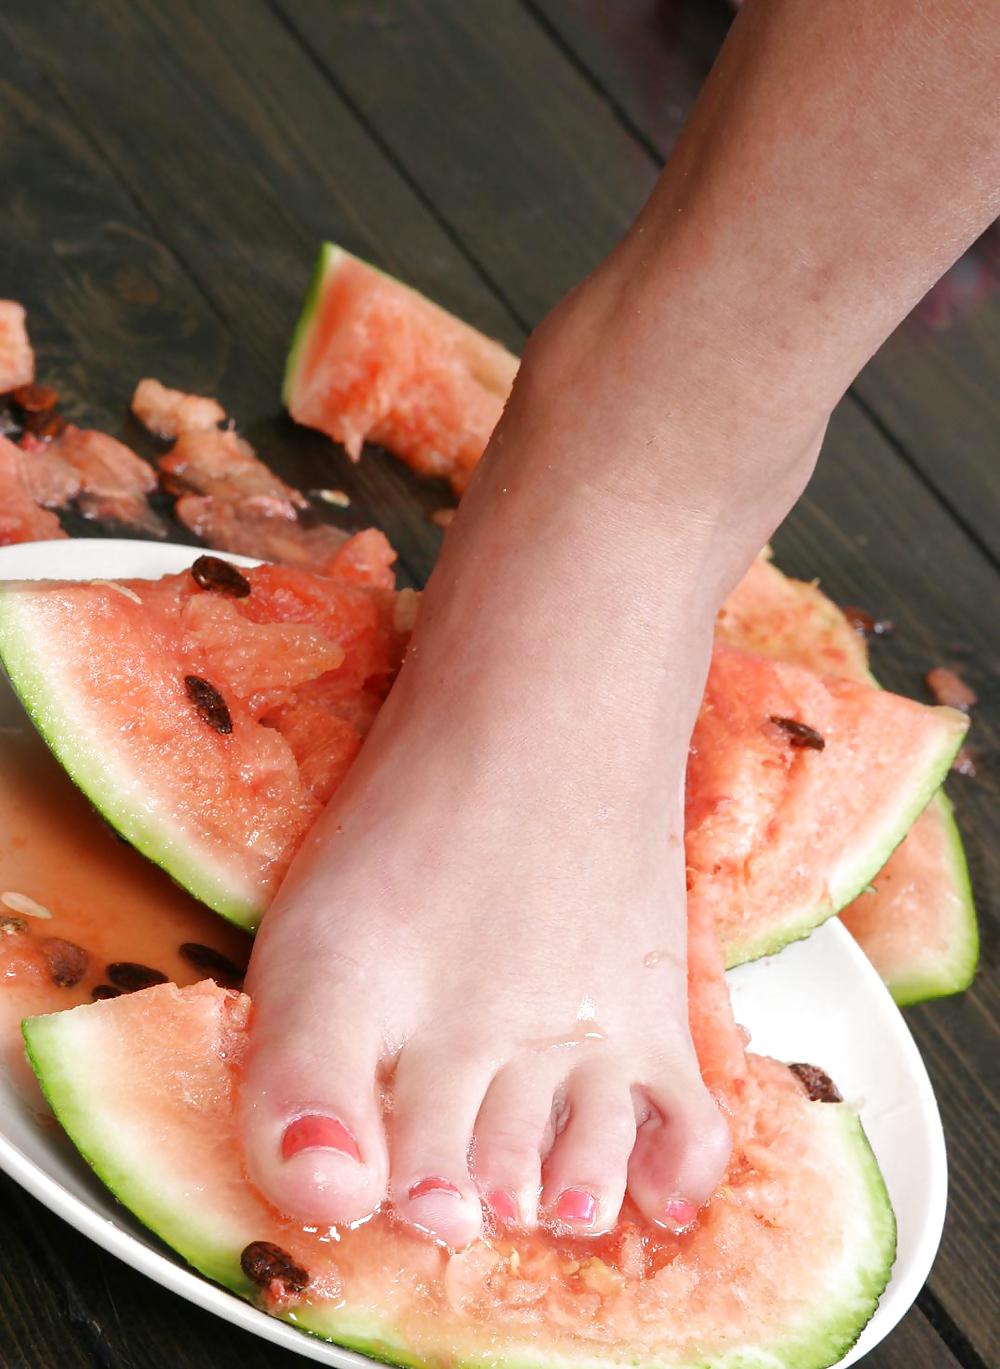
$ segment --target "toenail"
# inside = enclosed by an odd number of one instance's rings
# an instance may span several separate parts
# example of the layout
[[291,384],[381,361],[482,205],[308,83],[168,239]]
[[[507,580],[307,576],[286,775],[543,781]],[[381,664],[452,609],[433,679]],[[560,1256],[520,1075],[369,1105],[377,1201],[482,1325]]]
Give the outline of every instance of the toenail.
[[429,1177],[417,1182],[410,1187],[408,1194],[409,1201],[413,1201],[431,1193],[440,1193],[450,1196],[461,1197],[461,1192],[456,1186],[443,1178],[435,1177]]
[[585,1191],[576,1189],[567,1189],[560,1196],[556,1204],[555,1213],[558,1218],[565,1221],[588,1224],[593,1221],[596,1211],[596,1201],[593,1196]]
[[347,1127],[336,1118],[321,1114],[304,1114],[289,1124],[282,1137],[281,1148],[282,1159],[287,1160],[305,1150],[321,1149],[338,1151],[360,1164],[361,1156],[356,1139]]
[[518,1220],[518,1211],[516,1202],[512,1194],[504,1190],[495,1190],[488,1195],[487,1203],[494,1217],[503,1223],[512,1223]]
[[681,1200],[672,1200],[666,1204],[664,1211],[668,1223],[678,1229],[686,1228],[696,1219],[698,1209],[695,1204]]

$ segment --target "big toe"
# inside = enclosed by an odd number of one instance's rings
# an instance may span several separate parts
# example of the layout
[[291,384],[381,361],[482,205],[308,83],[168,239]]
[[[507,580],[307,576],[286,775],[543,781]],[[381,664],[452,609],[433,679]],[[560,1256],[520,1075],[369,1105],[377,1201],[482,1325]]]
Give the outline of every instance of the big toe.
[[639,1128],[629,1165],[628,1188],[633,1201],[653,1223],[679,1230],[690,1224],[721,1182],[730,1157],[731,1139],[726,1121],[698,1074],[692,1069],[690,1077],[671,1080],[647,1091],[652,1107],[650,1116]]
[[286,1012],[269,1007],[266,997],[255,1006],[251,1022],[251,1043],[240,1099],[245,1157],[250,1178],[277,1209],[303,1222],[320,1225],[350,1223],[370,1215],[386,1197],[388,1166],[377,1077],[379,1045],[377,1030],[365,1031],[363,1014],[338,1010],[307,1021],[299,1008]]

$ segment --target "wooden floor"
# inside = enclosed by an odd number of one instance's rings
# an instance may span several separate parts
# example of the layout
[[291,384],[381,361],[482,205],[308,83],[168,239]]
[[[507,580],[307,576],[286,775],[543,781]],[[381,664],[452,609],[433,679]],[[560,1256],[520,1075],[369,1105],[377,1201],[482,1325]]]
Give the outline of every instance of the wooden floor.
[[[725,0],[205,0],[33,0],[0,14],[0,293],[26,302],[44,379],[58,386],[70,418],[130,436],[124,401],[142,374],[217,394],[277,469],[300,487],[337,483],[354,499],[344,526],[382,525],[399,550],[404,580],[422,582],[440,539],[425,515],[445,502],[442,489],[418,482],[378,452],[351,469],[322,438],[288,425],[277,401],[282,360],[319,240],[328,236],[384,266],[515,348],[543,313],[618,240],[651,186],[729,22]],[[951,1196],[944,1242],[931,1279],[902,1325],[865,1363],[884,1369],[980,1369],[1000,1364],[1000,1305],[990,1232],[997,1220],[995,1165],[998,980],[994,970],[1000,900],[997,750],[1000,704],[1000,238],[986,235],[887,344],[837,411],[817,477],[776,541],[781,566],[897,623],[895,637],[876,646],[876,670],[888,685],[920,696],[928,667],[956,663],[981,697],[971,739],[981,758],[979,777],[951,783],[968,846],[985,936],[983,968],[970,994],[907,1013],[936,1085],[951,1154]],[[168,1294],[97,1249],[5,1180],[0,1188],[0,1364],[12,1369],[267,1367],[294,1360]]]

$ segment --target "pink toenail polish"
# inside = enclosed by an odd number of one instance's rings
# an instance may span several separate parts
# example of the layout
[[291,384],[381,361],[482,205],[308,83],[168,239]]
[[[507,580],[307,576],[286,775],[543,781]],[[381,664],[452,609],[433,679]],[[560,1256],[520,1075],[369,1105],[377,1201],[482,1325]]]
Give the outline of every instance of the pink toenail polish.
[[688,1226],[695,1220],[698,1210],[695,1204],[681,1200],[672,1200],[666,1204],[664,1211],[667,1222],[678,1229],[682,1229]]
[[516,1202],[512,1194],[504,1190],[495,1190],[487,1196],[487,1204],[495,1218],[499,1221],[505,1223],[515,1223],[518,1218],[518,1211]]
[[347,1127],[337,1119],[323,1114],[304,1114],[289,1124],[282,1137],[281,1156],[286,1161],[305,1150],[324,1149],[337,1151],[360,1163],[361,1155],[356,1139]]
[[582,1190],[574,1189],[567,1189],[560,1195],[555,1207],[555,1214],[560,1220],[584,1224],[592,1222],[596,1212],[597,1203],[592,1195]]
[[413,1201],[431,1193],[440,1193],[450,1196],[461,1197],[461,1192],[456,1186],[443,1178],[435,1177],[428,1177],[412,1185],[408,1193],[409,1200]]

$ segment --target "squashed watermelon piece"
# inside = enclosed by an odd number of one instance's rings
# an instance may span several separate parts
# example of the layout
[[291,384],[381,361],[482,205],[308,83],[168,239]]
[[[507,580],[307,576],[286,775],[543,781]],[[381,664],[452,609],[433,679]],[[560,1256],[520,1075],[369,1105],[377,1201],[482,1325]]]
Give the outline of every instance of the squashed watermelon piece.
[[35,375],[35,361],[26,326],[26,315],[24,307],[15,301],[0,300],[0,395],[33,383]]
[[[212,558],[201,558],[192,572],[152,581],[36,584],[9,582],[0,591],[0,629],[8,670],[39,729],[72,777],[122,835],[217,912],[246,928],[256,925],[295,850],[335,783],[322,769],[323,756],[338,778],[343,772],[344,745],[331,752],[328,731],[320,728],[310,746],[310,711],[328,689],[352,700],[360,719],[378,706],[398,666],[404,641],[393,625],[394,593],[266,565],[244,573],[248,593],[240,598],[213,587]],[[301,775],[295,754],[309,755],[308,774]]]
[[35,502],[22,480],[22,462],[25,455],[6,438],[0,435],[0,546],[31,541],[60,539],[67,536],[55,515]]
[[[977,920],[965,857],[950,803],[942,792],[935,796],[867,890],[840,914],[901,1006],[963,991],[973,980],[979,953]],[[768,560],[758,559],[722,609],[717,624],[717,639],[735,646],[858,681],[871,680],[866,642],[850,625],[842,611],[814,585],[786,577]]]
[[[314,795],[331,790],[311,759],[307,785],[298,771],[305,720],[290,721],[289,708],[328,704],[336,717],[351,717],[327,699],[326,690],[353,690],[353,702],[384,695],[398,659],[409,610],[397,619],[397,596],[370,581],[381,569],[367,549],[359,562],[346,557],[343,576],[327,579],[270,565],[248,573],[249,595],[189,603],[199,592],[190,575],[127,584],[128,597],[103,584],[10,584],[0,588],[0,649],[11,680],[40,730],[76,781],[118,830],[210,906],[244,925],[255,925],[317,810]],[[825,682],[810,671],[718,648],[688,767],[688,862],[694,875],[711,883],[729,963],[766,953],[811,930],[866,886],[938,784],[965,732],[966,718],[848,682]],[[205,682],[231,713],[232,734],[212,730],[184,681],[188,675]],[[342,665],[313,652],[316,640],[303,631],[279,647],[275,624],[311,625],[345,653]],[[778,719],[821,730],[825,750],[806,750]],[[343,746],[337,746],[330,764],[342,765]],[[352,582],[359,571],[370,578],[368,587]],[[332,743],[323,733],[316,753]]]
[[49,442],[33,441],[25,445],[22,438],[22,444],[17,447],[20,479],[22,485],[29,497],[37,504],[47,508],[63,508],[70,504],[80,492],[81,482],[78,472],[52,450]]
[[716,645],[704,700],[694,731],[688,767],[686,838],[689,885],[710,901],[729,966],[770,953],[810,931],[853,899],[880,869],[939,786],[967,729],[963,715],[948,709],[934,709],[851,680],[823,678],[805,668]]
[[324,244],[292,343],[285,374],[284,402],[295,421],[319,429],[343,445],[352,459],[358,459],[365,440],[382,444],[422,474],[449,478],[456,492],[462,492],[500,416],[519,363],[506,349],[396,280],[332,244]]
[[155,378],[143,378],[137,384],[131,403],[132,411],[143,425],[156,435],[164,439],[174,439],[183,431],[217,428],[226,418],[225,409],[213,398],[194,395],[166,387]]
[[178,495],[191,494],[202,495],[234,504],[251,498],[269,500],[299,508],[308,506],[304,495],[284,482],[259,459],[252,446],[232,429],[221,430],[214,428],[182,430],[170,451],[159,462],[161,481],[168,492]]
[[199,1271],[303,1330],[401,1364],[433,1366],[662,1366],[666,1369],[818,1369],[839,1360],[873,1312],[895,1256],[895,1226],[884,1185],[856,1115],[847,1104],[811,1101],[786,1065],[746,1053],[729,1006],[719,953],[709,923],[693,908],[690,988],[692,1028],[704,1072],[722,1094],[735,1141],[729,1174],[692,1228],[680,1235],[646,1226],[627,1205],[618,1229],[600,1240],[569,1240],[543,1232],[498,1234],[454,1254],[401,1226],[383,1213],[330,1241],[325,1233],[281,1219],[244,1179],[234,1107],[250,1000],[205,983],[181,991],[170,984],[111,1001],[26,1021],[28,1054],[57,1116],[82,1153],[119,1199]]
[[114,522],[160,537],[165,536],[168,528],[149,504],[146,497],[157,488],[156,474],[152,467],[123,443],[103,432],[81,429],[69,424],[53,445],[54,454],[78,472],[81,487],[76,502],[85,517]]

